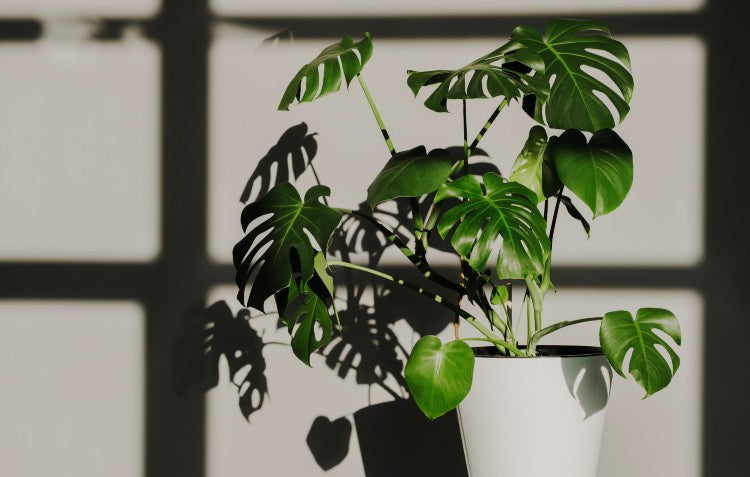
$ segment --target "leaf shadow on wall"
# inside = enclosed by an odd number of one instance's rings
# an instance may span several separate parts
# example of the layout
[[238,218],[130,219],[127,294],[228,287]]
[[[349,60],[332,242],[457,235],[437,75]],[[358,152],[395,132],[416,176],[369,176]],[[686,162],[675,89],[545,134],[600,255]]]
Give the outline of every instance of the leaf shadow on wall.
[[[439,333],[453,322],[453,316],[441,306],[398,287],[346,268],[333,275],[337,286],[336,299],[342,328],[328,344],[317,352],[324,357],[325,365],[342,380],[353,374],[357,384],[378,388],[391,397],[393,401],[367,405],[350,416],[317,416],[312,420],[310,429],[302,433],[320,469],[331,470],[349,455],[352,430],[356,431],[365,474],[370,477],[386,476],[393,477],[431,474],[459,477],[467,475],[457,417],[454,411],[434,421],[427,420],[410,398],[402,372],[408,352],[393,330],[396,325],[403,321],[418,335]],[[249,311],[244,309],[234,315],[226,302],[221,301],[190,314],[177,344],[173,387],[180,393],[192,391],[205,392],[218,385],[220,357],[224,355],[229,366],[230,378],[237,388],[239,405],[245,419],[262,408],[268,393],[266,362],[262,351],[267,344]],[[258,199],[276,184],[295,181],[305,174],[312,174],[317,182],[321,182],[312,164],[317,151],[316,133],[310,133],[307,124],[301,123],[288,128],[260,160],[248,180],[239,200],[244,203]],[[364,260],[369,267],[377,267],[390,243],[381,231],[353,216],[345,216],[331,243],[329,254],[347,261]],[[409,232],[398,228],[398,223],[409,223],[407,202],[398,199],[390,208],[376,209],[375,214],[384,222],[393,224],[396,234],[409,241]],[[402,277],[429,286],[420,273]],[[361,203],[359,209],[370,214],[368,204]],[[279,316],[277,328],[287,327]],[[446,244],[435,241],[437,249],[445,248]],[[494,166],[477,166],[477,172]]]

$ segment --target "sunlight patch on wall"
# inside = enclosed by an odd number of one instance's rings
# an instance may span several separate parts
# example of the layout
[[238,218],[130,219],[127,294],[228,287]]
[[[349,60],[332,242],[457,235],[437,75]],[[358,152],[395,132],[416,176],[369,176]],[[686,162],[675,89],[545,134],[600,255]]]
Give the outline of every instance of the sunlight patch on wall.
[[0,47],[0,74],[4,78],[0,96],[0,130],[4,131],[0,149],[0,215],[3,231],[0,235],[0,259],[8,261],[150,261],[158,255],[160,248],[160,132],[159,51],[152,43],[133,38],[117,43],[94,43],[48,40],[32,43],[3,43]]
[[3,0],[0,4],[0,17],[33,17],[37,18],[85,16],[149,16],[157,13],[159,6],[158,0],[57,0],[53,1],[45,0]]
[[85,477],[113,476],[128,477],[143,475],[144,457],[145,376],[144,359],[144,312],[139,303],[120,301],[24,301],[2,300],[0,305],[0,466],[4,475],[25,476],[59,475]]
[[378,2],[359,0],[342,3],[335,0],[324,0],[316,2],[314,8],[301,8],[299,3],[291,0],[248,2],[241,0],[211,0],[212,7],[218,14],[229,15],[314,17],[349,16],[377,16],[400,15],[415,16],[428,14],[432,16],[463,15],[525,15],[542,14],[546,15],[569,14],[660,12],[688,12],[697,10],[705,4],[704,0],[661,0],[657,2],[649,0],[609,0],[605,2],[594,0],[575,0],[563,2],[556,0],[536,0],[532,2],[499,2],[495,0],[472,0],[461,2],[442,0],[405,2],[397,0],[382,0]]

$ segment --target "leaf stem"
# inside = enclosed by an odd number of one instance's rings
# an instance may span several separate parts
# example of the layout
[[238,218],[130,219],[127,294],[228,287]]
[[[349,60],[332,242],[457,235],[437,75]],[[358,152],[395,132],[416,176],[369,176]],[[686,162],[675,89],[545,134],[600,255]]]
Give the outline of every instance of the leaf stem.
[[381,117],[378,110],[366,85],[360,74],[357,74],[358,81],[363,91],[383,136],[387,146],[391,155],[395,155],[396,151]]
[[489,342],[494,344],[497,346],[502,346],[510,350],[515,356],[520,357],[529,357],[524,352],[511,344],[503,340],[497,339],[491,339],[484,337],[472,337],[468,338],[460,338],[461,341],[476,341]]
[[[496,109],[493,112],[468,148],[468,153],[467,157],[470,157],[475,151],[479,143],[500,113],[509,103],[508,99],[503,99]],[[455,163],[451,171],[451,177],[460,170],[462,169],[464,160]]]
[[500,350],[504,347],[519,356],[526,356],[523,352],[501,340],[490,330],[486,327],[475,317],[466,311],[458,307],[446,299],[442,296],[411,283],[383,272],[359,265],[347,262],[339,261],[329,261],[328,265],[332,267],[336,266],[349,268],[370,274],[412,290],[424,296],[458,314],[462,317],[475,328]]
[[537,345],[541,338],[553,332],[565,327],[580,323],[601,320],[603,317],[591,317],[582,319],[570,320],[556,323],[540,330],[533,334],[527,346],[527,352],[534,353]]
[[551,251],[556,225],[561,198],[563,193],[564,187],[562,187],[557,194],[556,201],[551,224],[549,236],[550,244],[550,251]]
[[413,252],[403,240],[399,238],[397,234],[374,218],[362,212],[339,208],[338,210],[343,213],[354,216],[369,223],[377,228],[386,238],[393,245],[421,272],[424,277],[441,286],[451,290],[458,291],[462,290],[461,286],[432,269],[423,256],[419,256]]

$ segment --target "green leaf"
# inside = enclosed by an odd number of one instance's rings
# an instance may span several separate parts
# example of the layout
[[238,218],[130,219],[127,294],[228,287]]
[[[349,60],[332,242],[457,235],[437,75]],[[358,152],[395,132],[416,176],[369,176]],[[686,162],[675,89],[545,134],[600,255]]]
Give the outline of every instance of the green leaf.
[[[463,67],[455,70],[408,71],[407,83],[416,97],[422,87],[438,84],[424,103],[426,107],[438,112],[447,112],[447,99],[471,99],[503,96],[507,99],[517,98],[524,94],[535,93],[543,96],[549,85],[538,77],[527,75],[523,70],[533,70],[540,74],[544,71],[544,64],[541,58],[531,50],[524,48],[518,43],[510,42]],[[518,63],[529,68],[517,68]]]
[[429,335],[419,339],[413,348],[404,370],[404,374],[408,387],[418,406],[428,418],[434,419],[453,409],[464,399],[471,389],[473,375],[474,359],[473,351],[465,342],[458,340],[452,341],[443,345],[438,337]]
[[444,149],[435,149],[427,153],[424,146],[419,146],[410,150],[398,153],[389,159],[385,166],[376,177],[368,188],[367,202],[374,209],[376,205],[384,201],[400,197],[417,197],[434,191],[448,179],[452,165],[449,153]]
[[497,261],[497,273],[500,278],[524,278],[544,273],[544,265],[550,252],[550,243],[546,233],[546,223],[536,206],[537,195],[519,183],[506,181],[496,173],[487,173],[483,175],[484,189],[475,176],[468,175],[444,185],[438,191],[435,198],[436,203],[449,198],[463,198],[465,201],[445,211],[438,224],[438,231],[444,239],[457,224],[451,240],[452,247],[478,272],[482,273],[498,237],[503,237]]
[[566,130],[560,137],[555,146],[555,165],[560,178],[564,184],[592,210],[595,218],[613,211],[622,203],[630,189],[633,179],[633,163],[632,154],[626,143],[612,130],[605,129],[594,133],[587,145],[585,137],[579,130]]
[[[351,81],[362,69],[371,56],[373,47],[370,33],[365,33],[364,38],[355,43],[350,36],[345,36],[341,41],[326,48],[311,62],[303,66],[288,85],[278,107],[279,110],[288,110],[289,105],[297,99],[299,103],[309,102],[340,89],[342,70],[347,86]],[[319,67],[323,65],[323,77],[321,82]]]
[[505,306],[509,299],[509,294],[507,286],[503,285],[500,285],[493,288],[490,300],[493,305],[500,305]]
[[[319,198],[331,194],[326,186],[314,186],[308,190],[303,201],[295,188],[287,182],[276,186],[257,201],[246,206],[242,213],[241,224],[247,235],[233,248],[233,258],[236,271],[236,282],[239,288],[238,300],[242,303],[262,311],[264,302],[271,295],[288,286],[292,278],[292,260],[298,263],[300,283],[305,283],[313,276],[316,251],[306,232],[310,234],[322,249],[326,249],[334,230],[340,221],[341,213],[320,202]],[[252,284],[247,301],[244,300],[245,290],[252,275],[255,270],[259,271]],[[248,226],[257,219],[263,220],[249,230]]]
[[561,198],[561,203],[564,205],[570,216],[579,221],[584,229],[586,233],[588,238],[590,238],[590,226],[589,224],[580,212],[575,206],[570,198],[566,196],[562,195]]
[[[627,115],[634,85],[633,78],[630,72],[630,57],[624,45],[610,37],[609,31],[605,26],[589,21],[555,19],[548,24],[544,38],[532,27],[520,26],[513,31],[511,38],[542,57],[546,67],[543,73],[536,74],[547,83],[551,85],[548,96],[536,95],[529,112],[538,122],[560,129],[578,129],[583,131],[594,132],[604,128],[612,128]],[[596,93],[605,96],[617,112],[618,118],[614,117],[608,106]],[[599,74],[604,75],[612,81],[618,90],[613,89],[598,78]],[[603,56],[600,52],[606,52],[608,56]]]
[[554,163],[554,158],[551,152],[555,137],[548,139],[544,128],[540,126],[533,126],[522,150],[516,159],[508,180],[520,183],[534,192],[537,196],[537,202],[541,202],[558,191],[561,186]]
[[[624,377],[623,367],[626,354],[633,349],[628,370],[638,384],[644,388],[647,397],[666,387],[679,367],[680,361],[679,357],[669,344],[652,330],[658,330],[669,336],[680,346],[681,340],[681,333],[678,321],[669,310],[657,308],[642,308],[637,311],[635,320],[628,311],[613,311],[604,315],[600,329],[600,344],[605,355],[617,373]],[[672,367],[658,350],[657,346],[662,347],[671,358]]]
[[[329,343],[332,337],[332,321],[329,309],[332,305],[332,288],[329,294],[326,288],[324,278],[315,274],[308,283],[301,283],[293,278],[288,287],[276,294],[277,305],[292,338],[291,343],[293,352],[301,361],[310,367],[310,354]],[[320,328],[319,338],[315,334],[316,323]]]

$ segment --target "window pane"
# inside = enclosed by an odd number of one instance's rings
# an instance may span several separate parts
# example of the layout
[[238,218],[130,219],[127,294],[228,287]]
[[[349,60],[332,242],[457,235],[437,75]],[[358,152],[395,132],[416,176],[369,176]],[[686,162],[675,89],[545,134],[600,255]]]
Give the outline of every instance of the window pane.
[[89,477],[112,476],[130,477],[143,475],[144,371],[144,314],[140,306],[135,302],[21,301],[0,301],[0,401],[0,474],[12,476],[66,476]]
[[[618,131],[629,143],[635,155],[635,181],[632,191],[621,208],[592,222],[592,237],[588,241],[579,224],[563,214],[555,243],[556,264],[681,266],[697,264],[703,256],[703,210],[705,45],[692,37],[669,38],[624,38],[631,52],[636,84],[632,111]],[[240,236],[238,200],[246,182],[260,160],[291,127],[305,123],[306,134],[316,133],[318,149],[313,163],[322,182],[332,187],[332,204],[350,209],[365,199],[367,187],[389,156],[358,84],[354,82],[348,92],[337,93],[311,103],[292,105],[289,112],[275,111],[284,89],[299,67],[315,56],[326,44],[327,40],[306,40],[276,47],[258,47],[264,33],[258,31],[254,36],[224,36],[215,41],[211,53],[211,106],[208,251],[215,260],[229,262],[232,246]],[[424,93],[415,101],[405,83],[407,69],[424,70],[462,64],[498,46],[495,41],[483,39],[437,40],[375,40],[375,52],[363,74],[397,149],[407,149],[424,143],[429,148],[462,145],[460,103],[449,104],[452,115],[431,112],[422,105]],[[521,149],[532,121],[515,105],[505,111],[479,145],[505,173]],[[497,104],[489,100],[469,103],[470,136],[477,133]],[[315,183],[309,169],[298,179],[299,188],[304,189]],[[388,251],[385,262],[406,263],[398,251]],[[454,258],[437,255],[431,263],[454,264]]]
[[0,96],[0,129],[4,134],[0,146],[0,200],[4,205],[0,210],[3,232],[0,236],[0,260],[148,261],[155,257],[160,249],[159,207],[159,56],[154,44],[133,39],[119,43],[52,42],[0,44],[0,74],[4,78]]

